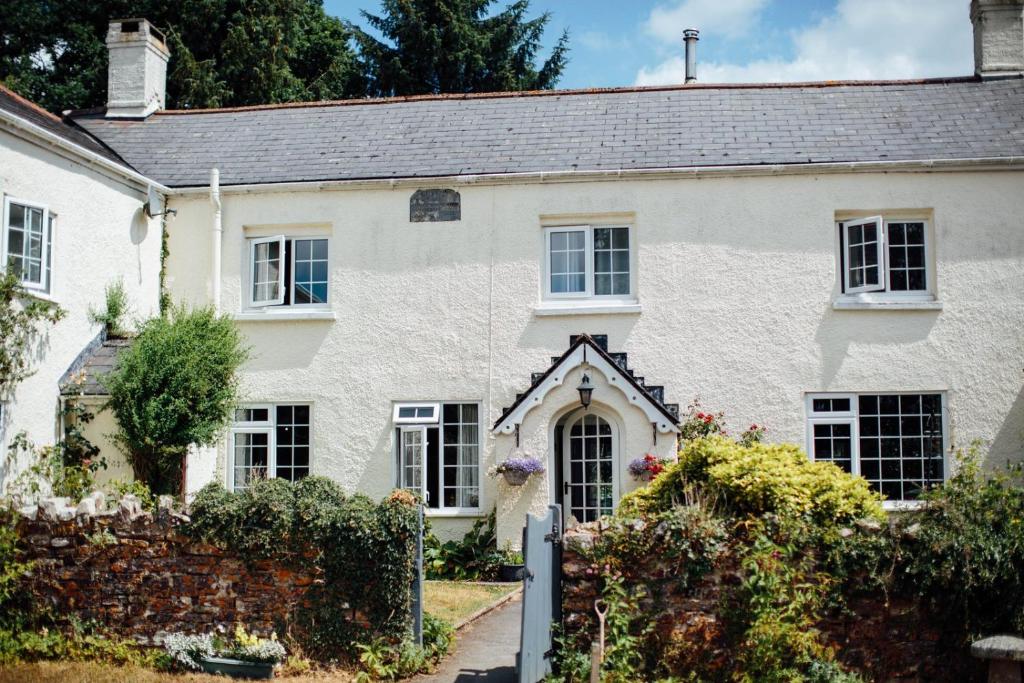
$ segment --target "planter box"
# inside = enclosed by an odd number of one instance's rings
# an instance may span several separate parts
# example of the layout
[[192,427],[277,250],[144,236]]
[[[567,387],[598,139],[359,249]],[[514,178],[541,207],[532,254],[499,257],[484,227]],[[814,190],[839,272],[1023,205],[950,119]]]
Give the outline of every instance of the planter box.
[[226,658],[214,657],[200,659],[200,664],[204,672],[212,674],[221,674],[236,678],[259,679],[272,679],[274,675],[275,664],[269,663],[258,663]]
[[511,582],[522,581],[524,574],[524,564],[501,564],[499,568],[499,580],[503,582]]

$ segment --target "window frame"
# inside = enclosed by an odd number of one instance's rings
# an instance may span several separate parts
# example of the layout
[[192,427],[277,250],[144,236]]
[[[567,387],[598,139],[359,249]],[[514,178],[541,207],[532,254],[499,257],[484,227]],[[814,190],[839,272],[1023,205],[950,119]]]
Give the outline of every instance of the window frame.
[[[851,424],[851,473],[855,476],[861,476],[860,432],[858,399],[863,396],[899,395],[917,396],[936,394],[940,396],[942,440],[942,482],[948,481],[950,476],[949,441],[949,409],[947,392],[943,390],[914,390],[892,391],[877,390],[857,392],[807,392],[804,397],[805,411],[805,446],[808,459],[813,462],[829,462],[814,460],[814,434],[813,425],[818,424]],[[847,411],[834,411],[815,413],[813,409],[813,400],[821,398],[849,398],[851,408]],[[921,500],[898,500],[884,499],[883,506],[887,509],[904,509],[916,507],[921,504]]]
[[[394,483],[397,487],[404,488],[404,472],[401,436],[402,432],[423,429],[424,456],[422,464],[422,487],[421,494],[425,494],[428,482],[428,469],[427,455],[429,439],[428,429],[436,426],[438,433],[438,489],[442,504],[444,493],[444,424],[442,413],[446,405],[474,405],[477,409],[477,460],[476,467],[477,507],[460,506],[450,507],[440,505],[434,508],[425,503],[424,510],[427,515],[435,517],[479,516],[485,508],[483,497],[484,489],[482,481],[485,433],[483,407],[483,402],[478,400],[460,400],[454,399],[434,401],[394,401],[392,428],[394,441],[392,452],[392,460],[395,471]],[[403,418],[403,422],[395,422],[399,406],[437,406],[436,422],[428,422],[422,419]]]
[[[635,237],[635,228],[631,223],[608,223],[549,225],[543,226],[542,281],[541,285],[542,301],[568,303],[577,302],[627,302],[632,303],[637,301],[636,284],[637,280],[636,275],[637,263]],[[614,229],[623,227],[628,233],[629,292],[625,294],[595,294],[595,260],[594,231],[598,229]],[[552,235],[557,232],[585,232],[585,286],[583,292],[551,292],[551,245]]]
[[[291,248],[288,255],[288,264],[291,275],[291,282],[284,282],[288,288],[289,298],[288,308],[328,308],[331,304],[331,296],[330,292],[331,284],[331,273],[330,262],[331,252],[329,235],[301,235],[291,236],[285,235],[285,243],[291,242]],[[326,300],[322,302],[296,303],[295,293],[296,281],[296,258],[297,250],[294,245],[298,241],[315,241],[322,240],[327,242],[327,262]],[[283,301],[280,305],[284,306]]]
[[226,468],[226,486],[229,491],[235,491],[234,457],[236,435],[244,433],[268,433],[268,455],[267,470],[274,473],[272,477],[268,473],[268,479],[277,477],[277,440],[276,436],[277,422],[276,409],[280,406],[307,406],[309,410],[309,452],[308,477],[313,475],[314,452],[315,448],[314,427],[314,402],[301,401],[282,401],[275,403],[244,403],[237,405],[234,409],[268,409],[268,419],[264,421],[233,421],[229,430],[228,450]]
[[[6,271],[9,259],[8,249],[10,208],[12,204],[42,211],[42,261],[40,269],[42,283],[36,283],[19,278],[21,286],[28,290],[45,294],[51,294],[52,288],[52,275],[53,253],[52,246],[54,242],[53,234],[56,230],[56,214],[51,214],[48,205],[41,203],[21,199],[4,194],[2,222],[0,226],[0,271]],[[50,215],[54,216],[54,224],[51,225]]]
[[[274,235],[276,236],[248,238],[248,261],[249,281],[247,286],[249,308],[263,308],[283,305],[285,296],[286,277],[285,250],[285,243],[286,239],[284,235]],[[255,296],[256,276],[256,250],[259,245],[277,243],[279,246],[278,297],[258,301]]]
[[[392,418],[393,424],[398,425],[431,424],[439,424],[440,420],[441,402],[396,402],[393,409]],[[433,412],[431,418],[411,417],[399,417],[400,408],[432,408]]]
[[[859,217],[836,221],[838,239],[839,291],[838,302],[862,302],[866,304],[902,303],[923,305],[937,300],[935,264],[933,257],[933,232],[932,219],[920,213],[906,212],[894,212],[889,214],[879,214],[867,217]],[[920,223],[923,228],[924,266],[925,288],[918,290],[891,290],[889,224]],[[881,268],[880,287],[871,286],[851,289],[849,283],[848,226],[861,225],[879,220],[881,226],[879,263]]]

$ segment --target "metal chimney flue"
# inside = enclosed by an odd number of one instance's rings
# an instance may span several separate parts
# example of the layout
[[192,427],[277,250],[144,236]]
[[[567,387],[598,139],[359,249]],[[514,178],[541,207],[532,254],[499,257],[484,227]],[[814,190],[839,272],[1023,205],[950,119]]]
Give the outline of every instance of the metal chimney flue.
[[685,50],[685,59],[686,63],[685,70],[685,84],[697,81],[696,70],[696,49],[699,38],[699,31],[694,28],[684,29],[683,35]]

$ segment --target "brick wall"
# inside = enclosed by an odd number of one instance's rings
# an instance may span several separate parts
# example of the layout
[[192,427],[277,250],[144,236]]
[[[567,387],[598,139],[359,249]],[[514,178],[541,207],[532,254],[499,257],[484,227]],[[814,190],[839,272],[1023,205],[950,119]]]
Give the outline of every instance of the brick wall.
[[173,512],[165,500],[156,514],[143,512],[136,501],[128,495],[114,510],[104,510],[102,496],[85,500],[78,508],[69,508],[59,499],[46,500],[37,508],[24,509],[18,527],[25,546],[24,556],[35,563],[26,584],[40,603],[51,606],[57,615],[97,620],[114,632],[152,646],[160,643],[165,634],[178,631],[190,633],[209,632],[220,625],[230,628],[237,622],[264,636],[275,630],[280,633],[292,623],[295,609],[303,604],[308,589],[318,580],[316,576],[271,559],[249,563],[215,547],[193,542],[178,530],[187,517]]
[[[932,682],[984,680],[985,669],[980,662],[971,659],[966,648],[949,647],[941,626],[912,600],[880,596],[857,599],[850,604],[851,614],[830,616],[820,624],[825,640],[837,646],[840,661],[874,681]],[[731,654],[724,645],[719,605],[724,590],[741,581],[734,558],[727,557],[691,591],[678,591],[660,563],[660,558],[653,556],[649,562],[629,568],[626,578],[632,585],[643,584],[648,595],[644,602],[660,637],[684,646],[675,648],[675,655],[727,665]],[[592,566],[581,550],[600,540],[596,524],[587,524],[567,531],[563,550],[563,621],[569,632],[585,629],[595,631],[594,602],[598,593],[601,568]]]

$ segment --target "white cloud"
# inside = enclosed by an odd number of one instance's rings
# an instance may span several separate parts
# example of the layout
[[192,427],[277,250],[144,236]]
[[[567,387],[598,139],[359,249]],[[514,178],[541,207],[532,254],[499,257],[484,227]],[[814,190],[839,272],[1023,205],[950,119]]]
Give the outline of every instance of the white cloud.
[[663,42],[681,45],[683,28],[698,28],[704,33],[717,34],[732,38],[742,36],[755,26],[759,19],[761,10],[768,4],[768,0],[684,0],[671,5],[659,5],[652,10],[646,22],[646,31]]
[[607,51],[615,49],[627,49],[631,43],[626,35],[613,37],[602,31],[585,31],[582,33],[573,37],[573,41],[580,44],[586,48],[595,51]]
[[[813,25],[790,33],[794,49],[793,59],[757,59],[741,63],[719,62],[702,62],[698,51],[698,79],[702,82],[768,82],[858,79],[885,79],[967,75],[973,72],[973,43],[967,4],[961,0],[839,0],[834,12]],[[683,56],[679,53],[651,67],[641,67],[634,81],[639,85],[681,83],[684,70]]]

